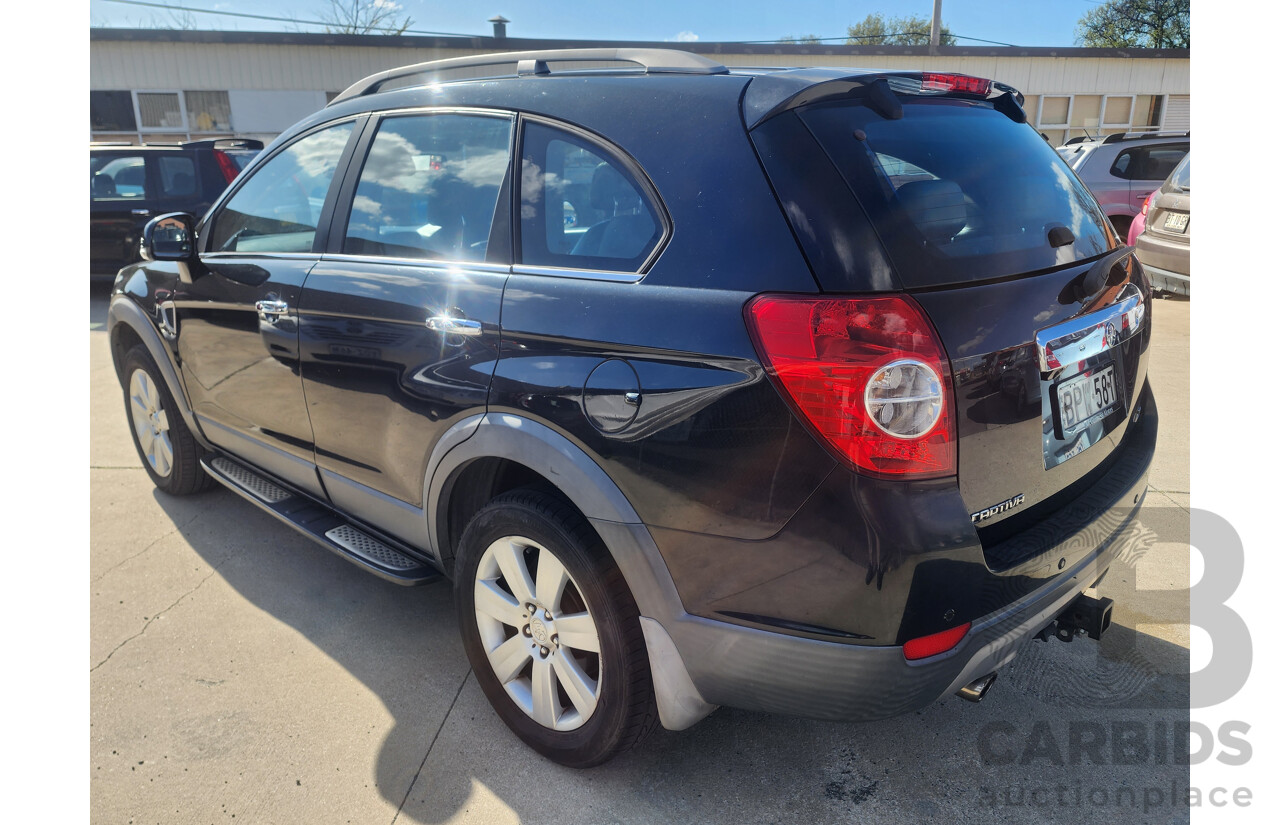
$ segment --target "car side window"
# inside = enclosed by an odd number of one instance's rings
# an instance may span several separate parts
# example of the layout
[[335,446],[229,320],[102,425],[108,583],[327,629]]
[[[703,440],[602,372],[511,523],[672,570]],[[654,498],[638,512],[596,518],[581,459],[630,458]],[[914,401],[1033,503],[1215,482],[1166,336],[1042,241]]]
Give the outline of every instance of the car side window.
[[573,133],[531,121],[524,127],[520,201],[520,262],[527,265],[629,272],[639,271],[664,234],[657,207],[626,165],[604,148]]
[[509,167],[513,118],[466,114],[446,113],[387,117],[381,121],[359,176],[342,247],[343,253],[392,257],[471,261],[484,260],[501,186]]
[[311,251],[326,196],[344,149],[353,129],[351,121],[312,133],[295,142],[260,166],[223,206],[214,219],[209,252],[269,252],[302,253]]
[[1118,154],[1110,170],[1113,176],[1127,180],[1132,178],[1134,172],[1140,164],[1140,156],[1144,150],[1136,148],[1123,151]]
[[145,158],[140,156],[102,155],[96,156],[91,155],[91,197],[93,201],[142,200],[147,197]]
[[195,165],[192,158],[186,155],[162,155],[157,158],[162,192],[165,197],[189,197],[197,195],[196,174]]
[[1189,143],[1178,145],[1165,145],[1148,147],[1146,151],[1143,164],[1137,179],[1152,181],[1162,181],[1169,176],[1189,150]]

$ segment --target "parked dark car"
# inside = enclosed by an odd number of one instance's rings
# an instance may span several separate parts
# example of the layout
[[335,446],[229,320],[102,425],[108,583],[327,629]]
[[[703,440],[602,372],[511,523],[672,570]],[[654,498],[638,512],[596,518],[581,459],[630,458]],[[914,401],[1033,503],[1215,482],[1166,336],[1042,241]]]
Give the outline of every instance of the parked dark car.
[[135,145],[90,144],[91,168],[91,275],[113,277],[123,266],[140,260],[139,243],[143,228],[153,216],[175,211],[201,216],[263,146],[262,141],[243,139],[201,141],[170,145]]
[[1190,222],[1191,191],[1190,178],[1190,155],[1188,154],[1151,198],[1148,221],[1143,233],[1136,240],[1136,255],[1149,272],[1154,289],[1161,293],[1189,296],[1191,227]]
[[1018,91],[982,78],[927,72],[821,69],[733,71],[689,52],[625,49],[485,55],[406,67],[362,80],[271,144],[200,221],[181,213],[152,220],[141,244],[148,261],[121,271],[109,308],[112,351],[142,464],[161,491],[187,495],[218,482],[368,571],[404,585],[451,577],[465,649],[480,685],[504,722],[531,747],[564,765],[596,765],[632,745],[656,725],[683,730],[720,705],[826,719],[869,720],[905,713],[953,693],[980,700],[999,669],[1035,637],[1101,636],[1111,605],[1095,592],[1143,499],[1158,426],[1148,375],[1150,283],[1089,192],[1025,120]]

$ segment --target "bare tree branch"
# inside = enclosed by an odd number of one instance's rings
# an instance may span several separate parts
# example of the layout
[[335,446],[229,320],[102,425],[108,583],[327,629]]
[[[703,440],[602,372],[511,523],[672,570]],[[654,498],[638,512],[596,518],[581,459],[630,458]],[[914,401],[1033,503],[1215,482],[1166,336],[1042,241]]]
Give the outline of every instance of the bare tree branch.
[[325,32],[341,34],[374,34],[401,35],[414,24],[414,20],[410,16],[397,17],[403,6],[393,0],[329,0],[330,8],[320,15],[325,24]]

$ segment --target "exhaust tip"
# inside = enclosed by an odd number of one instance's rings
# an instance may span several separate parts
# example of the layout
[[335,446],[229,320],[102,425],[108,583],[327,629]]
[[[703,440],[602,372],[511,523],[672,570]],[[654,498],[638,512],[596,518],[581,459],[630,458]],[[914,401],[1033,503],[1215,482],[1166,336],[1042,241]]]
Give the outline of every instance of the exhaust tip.
[[997,674],[994,672],[973,681],[956,692],[956,695],[968,701],[976,703],[981,701],[997,678]]

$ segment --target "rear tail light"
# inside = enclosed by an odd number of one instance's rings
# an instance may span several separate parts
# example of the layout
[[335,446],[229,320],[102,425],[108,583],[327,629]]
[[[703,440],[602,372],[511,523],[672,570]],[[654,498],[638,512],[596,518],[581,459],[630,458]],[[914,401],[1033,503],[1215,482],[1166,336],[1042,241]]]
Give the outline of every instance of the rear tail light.
[[955,648],[969,631],[971,623],[967,622],[959,626],[931,635],[910,640],[903,645],[903,655],[908,660],[916,660],[933,656],[946,652]]
[[987,96],[991,90],[992,80],[960,74],[924,72],[921,76],[921,92],[947,92],[962,93]]
[[227,183],[231,184],[239,173],[239,169],[233,160],[226,152],[219,150],[213,150],[213,155]]
[[745,315],[757,350],[768,371],[804,421],[842,459],[861,472],[889,478],[933,478],[956,473],[956,439],[948,360],[936,333],[921,309],[907,296],[842,298],[760,295],[747,304]]
[[1141,213],[1144,217],[1147,216],[1148,212],[1156,193],[1154,191],[1145,199],[1142,208]]

